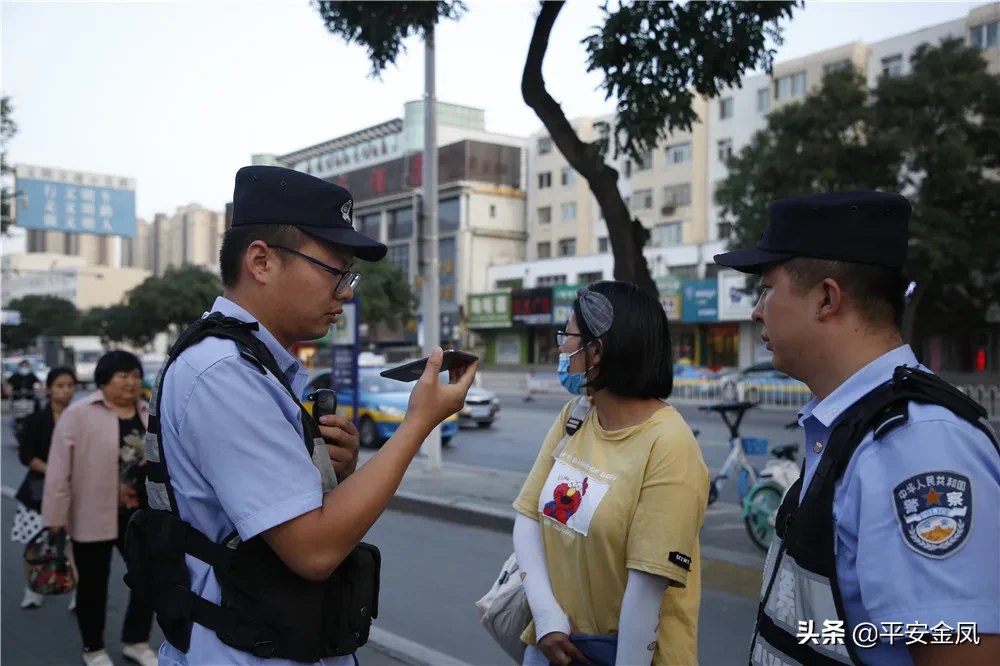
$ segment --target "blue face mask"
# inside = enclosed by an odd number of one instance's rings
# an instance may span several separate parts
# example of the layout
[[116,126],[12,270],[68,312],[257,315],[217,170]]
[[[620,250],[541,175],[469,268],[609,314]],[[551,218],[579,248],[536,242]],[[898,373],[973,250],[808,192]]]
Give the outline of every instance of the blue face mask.
[[31,374],[31,368],[29,367],[19,367],[18,370],[18,374],[22,376],[26,376],[30,374]]
[[558,370],[558,374],[560,382],[568,392],[574,395],[584,395],[583,385],[585,378],[585,373],[570,373],[569,370],[571,355],[567,353],[561,353],[559,357]]

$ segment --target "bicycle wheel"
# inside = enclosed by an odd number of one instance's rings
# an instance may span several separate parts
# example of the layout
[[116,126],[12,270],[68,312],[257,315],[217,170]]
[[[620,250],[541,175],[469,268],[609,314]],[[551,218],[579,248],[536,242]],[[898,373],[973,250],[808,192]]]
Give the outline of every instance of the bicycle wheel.
[[757,547],[766,552],[769,548],[774,534],[774,527],[771,521],[776,513],[781,503],[782,495],[774,485],[764,485],[755,489],[745,501],[750,505],[744,522],[750,539]]

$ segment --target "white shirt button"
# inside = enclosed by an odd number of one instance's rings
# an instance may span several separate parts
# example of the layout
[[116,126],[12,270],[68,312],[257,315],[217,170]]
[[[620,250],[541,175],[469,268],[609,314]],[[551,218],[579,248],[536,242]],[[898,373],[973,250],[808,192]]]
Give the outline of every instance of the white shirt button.
[[816,441],[813,446],[813,449],[815,453],[819,453],[823,450],[824,446],[822,442]]

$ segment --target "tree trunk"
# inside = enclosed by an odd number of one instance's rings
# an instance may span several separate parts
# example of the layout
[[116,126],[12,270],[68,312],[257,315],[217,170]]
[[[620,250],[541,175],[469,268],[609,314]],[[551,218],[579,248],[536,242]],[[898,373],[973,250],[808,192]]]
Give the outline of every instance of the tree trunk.
[[914,343],[915,328],[920,302],[926,294],[929,288],[929,284],[925,281],[921,281],[916,286],[910,300],[905,309],[903,314],[901,332],[904,342],[911,345]]
[[522,95],[528,106],[533,109],[549,133],[555,145],[573,168],[585,178],[600,207],[606,222],[615,263],[614,276],[616,280],[629,281],[654,295],[658,293],[642,250],[649,237],[649,232],[638,219],[632,219],[617,186],[618,176],[617,170],[605,164],[603,156],[595,154],[593,148],[580,140],[557,101],[547,92],[542,74],[542,65],[554,23],[565,2],[561,1],[551,1],[542,3],[531,40],[522,78]]

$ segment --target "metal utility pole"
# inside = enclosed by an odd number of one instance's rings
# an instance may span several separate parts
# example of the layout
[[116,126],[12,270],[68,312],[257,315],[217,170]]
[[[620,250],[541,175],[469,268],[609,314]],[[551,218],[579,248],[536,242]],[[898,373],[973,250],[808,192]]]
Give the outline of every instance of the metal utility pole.
[[[435,75],[434,25],[430,24],[425,33],[425,62],[424,149],[422,178],[424,187],[423,213],[425,217],[423,226],[424,232],[423,244],[425,256],[422,302],[424,349],[425,355],[429,355],[440,343],[438,216],[438,168]],[[439,471],[441,464],[441,428],[439,424],[421,446],[426,457],[426,468],[431,471]]]

